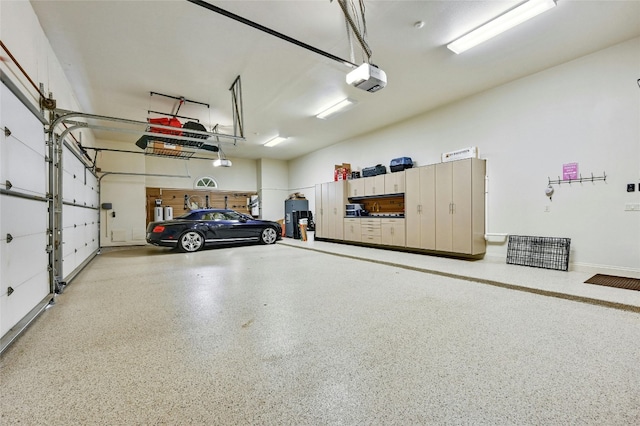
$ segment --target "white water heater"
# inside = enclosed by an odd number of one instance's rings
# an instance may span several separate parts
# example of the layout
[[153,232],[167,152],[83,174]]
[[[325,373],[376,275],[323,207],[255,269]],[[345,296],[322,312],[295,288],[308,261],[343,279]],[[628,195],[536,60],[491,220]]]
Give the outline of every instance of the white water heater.
[[163,208],[161,207],[155,207],[154,210],[154,221],[162,221],[163,219]]
[[164,207],[164,220],[173,220],[173,209],[171,206],[168,206]]

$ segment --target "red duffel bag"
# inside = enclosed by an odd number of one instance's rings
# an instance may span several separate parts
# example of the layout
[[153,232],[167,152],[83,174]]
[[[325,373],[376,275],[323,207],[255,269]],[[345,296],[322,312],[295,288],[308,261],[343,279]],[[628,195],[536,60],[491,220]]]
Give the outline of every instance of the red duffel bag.
[[[182,128],[182,124],[177,118],[173,117],[169,118],[164,117],[162,118],[149,118],[148,120],[150,124],[155,124],[180,128]],[[178,136],[182,135],[182,130],[177,130],[175,131],[163,128],[151,127],[150,132],[160,133],[174,135],[178,135]]]

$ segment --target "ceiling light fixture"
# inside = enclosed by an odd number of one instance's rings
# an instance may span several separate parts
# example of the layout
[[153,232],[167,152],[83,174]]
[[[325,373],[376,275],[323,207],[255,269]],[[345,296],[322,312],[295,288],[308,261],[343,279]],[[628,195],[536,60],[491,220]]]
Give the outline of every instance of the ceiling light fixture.
[[278,135],[279,136],[274,137],[264,144],[264,146],[268,147],[272,147],[277,145],[286,140],[287,139],[286,137],[282,137]]
[[327,119],[339,113],[347,110],[354,106],[358,102],[349,98],[345,98],[339,102],[323,110],[323,111],[316,115],[316,118],[323,119]]
[[556,0],[529,0],[492,20],[447,45],[447,47],[455,53],[459,54],[471,48],[540,14],[556,6]]

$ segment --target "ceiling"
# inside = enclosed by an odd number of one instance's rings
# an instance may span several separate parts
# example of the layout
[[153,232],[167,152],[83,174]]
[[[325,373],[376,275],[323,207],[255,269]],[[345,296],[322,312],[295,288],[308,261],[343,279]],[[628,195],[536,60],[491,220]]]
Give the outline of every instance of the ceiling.
[[[200,119],[207,127],[219,124],[221,133],[232,133],[231,95],[229,89],[237,75],[241,75],[246,140],[222,147],[228,156],[254,159],[265,158],[288,160],[359,135],[367,133],[455,101],[635,37],[640,36],[640,1],[612,1],[558,0],[558,7],[458,56],[444,46],[474,28],[520,3],[522,1],[366,1],[367,40],[373,52],[371,60],[387,73],[388,87],[374,94],[346,85],[345,74],[351,70],[345,65],[186,1],[30,1],[76,93],[83,112],[146,121],[150,110],[172,112],[177,101],[149,93],[157,92],[206,103],[211,107],[188,103],[180,108],[180,114]],[[346,60],[352,60],[343,15],[337,1],[323,0],[269,1],[208,1],[212,4]],[[359,101],[353,109],[327,120],[318,120],[314,115],[346,96]],[[115,134],[96,134],[132,147],[137,135]],[[270,149],[262,145],[278,133],[289,139]],[[355,63],[363,62],[361,50],[355,45]],[[421,29],[413,26],[418,20],[426,23]]]

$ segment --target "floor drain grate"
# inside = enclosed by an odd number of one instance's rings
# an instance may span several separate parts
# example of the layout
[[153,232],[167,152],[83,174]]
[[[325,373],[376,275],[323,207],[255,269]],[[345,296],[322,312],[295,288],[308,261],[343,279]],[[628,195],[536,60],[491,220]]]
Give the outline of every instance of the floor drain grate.
[[599,274],[597,274],[585,281],[585,283],[627,289],[640,291],[640,279],[631,278],[614,276]]

